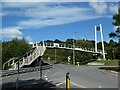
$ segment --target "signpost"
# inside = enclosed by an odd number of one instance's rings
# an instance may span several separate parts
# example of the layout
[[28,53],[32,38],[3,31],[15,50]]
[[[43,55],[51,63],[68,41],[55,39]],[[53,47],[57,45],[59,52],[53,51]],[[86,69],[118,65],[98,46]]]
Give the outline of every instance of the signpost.
[[67,57],[68,60],[69,65],[70,63],[71,57],[69,55],[68,58]]
[[39,66],[40,76],[40,80],[39,78],[40,87],[42,84],[42,57],[39,56],[38,58],[39,62]]
[[17,80],[16,86],[16,90],[18,90],[19,86],[19,58],[18,60],[18,64],[17,75],[17,79],[16,82]]

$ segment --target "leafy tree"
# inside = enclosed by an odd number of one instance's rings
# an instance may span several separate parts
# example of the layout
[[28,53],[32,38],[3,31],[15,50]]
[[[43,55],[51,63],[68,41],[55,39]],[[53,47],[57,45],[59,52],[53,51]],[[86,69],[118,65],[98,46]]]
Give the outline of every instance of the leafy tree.
[[61,43],[63,42],[57,39],[56,40],[55,38],[54,43]]
[[51,40],[47,40],[43,42],[49,42],[53,43],[53,41]]
[[120,2],[119,0],[118,7],[118,14],[113,15],[113,19],[115,20],[113,23],[113,25],[117,27],[115,32],[113,32],[109,33],[110,38],[112,38],[117,37],[118,39],[118,44],[116,48],[116,53],[115,51],[116,55],[115,55],[119,60],[120,58],[120,53],[119,55],[120,51]]
[[65,43],[65,44],[69,44],[73,45],[73,39],[67,39]]
[[2,42],[2,63],[4,63],[11,58],[15,57],[19,57],[26,53],[27,52],[31,49],[31,47],[24,38],[20,40],[20,39],[15,38],[11,41],[6,42]]
[[118,37],[119,41],[120,44],[120,1],[118,4],[118,14],[113,15],[113,19],[116,21],[114,23],[113,21],[113,25],[117,27],[116,31],[114,32],[109,33],[110,38],[113,37]]

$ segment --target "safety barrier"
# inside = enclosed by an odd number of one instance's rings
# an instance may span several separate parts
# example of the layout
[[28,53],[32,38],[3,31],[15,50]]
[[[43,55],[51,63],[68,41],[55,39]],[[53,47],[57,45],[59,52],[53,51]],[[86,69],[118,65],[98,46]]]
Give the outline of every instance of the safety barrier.
[[[19,74],[24,73],[30,72],[39,71],[40,69],[39,65],[38,67],[25,68],[21,68],[19,71]],[[2,70],[2,74],[1,75],[2,77],[6,76],[13,75],[17,74],[17,70]],[[44,70],[52,68],[52,65],[44,65],[46,66],[42,66],[42,70]]]

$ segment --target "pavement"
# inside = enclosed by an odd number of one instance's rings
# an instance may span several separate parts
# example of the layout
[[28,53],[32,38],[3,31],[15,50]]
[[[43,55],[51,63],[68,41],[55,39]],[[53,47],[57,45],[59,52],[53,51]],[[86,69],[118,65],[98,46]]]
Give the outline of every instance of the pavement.
[[[104,88],[118,88],[118,76],[116,76],[102,72],[101,71],[98,66],[78,66],[63,64],[55,64],[54,63],[53,68],[47,70],[43,70],[43,76],[42,78],[45,83],[47,82],[46,87],[57,88],[65,88],[66,86],[66,73],[69,72],[70,74],[70,87],[73,88]],[[28,85],[39,85],[40,73],[39,71],[35,71],[35,72],[24,73],[19,75],[19,85],[23,86]],[[10,85],[12,86],[16,86],[17,75],[13,75],[11,76],[3,77],[0,81],[2,80],[2,84],[0,86],[2,86],[6,88],[8,86],[9,89]]]

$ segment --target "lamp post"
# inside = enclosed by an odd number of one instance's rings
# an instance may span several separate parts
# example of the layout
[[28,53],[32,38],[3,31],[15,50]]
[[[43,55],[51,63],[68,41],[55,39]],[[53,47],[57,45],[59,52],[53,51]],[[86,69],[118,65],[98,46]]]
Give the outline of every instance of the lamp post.
[[73,65],[75,65],[75,39],[74,41],[76,32],[74,32],[73,35]]

